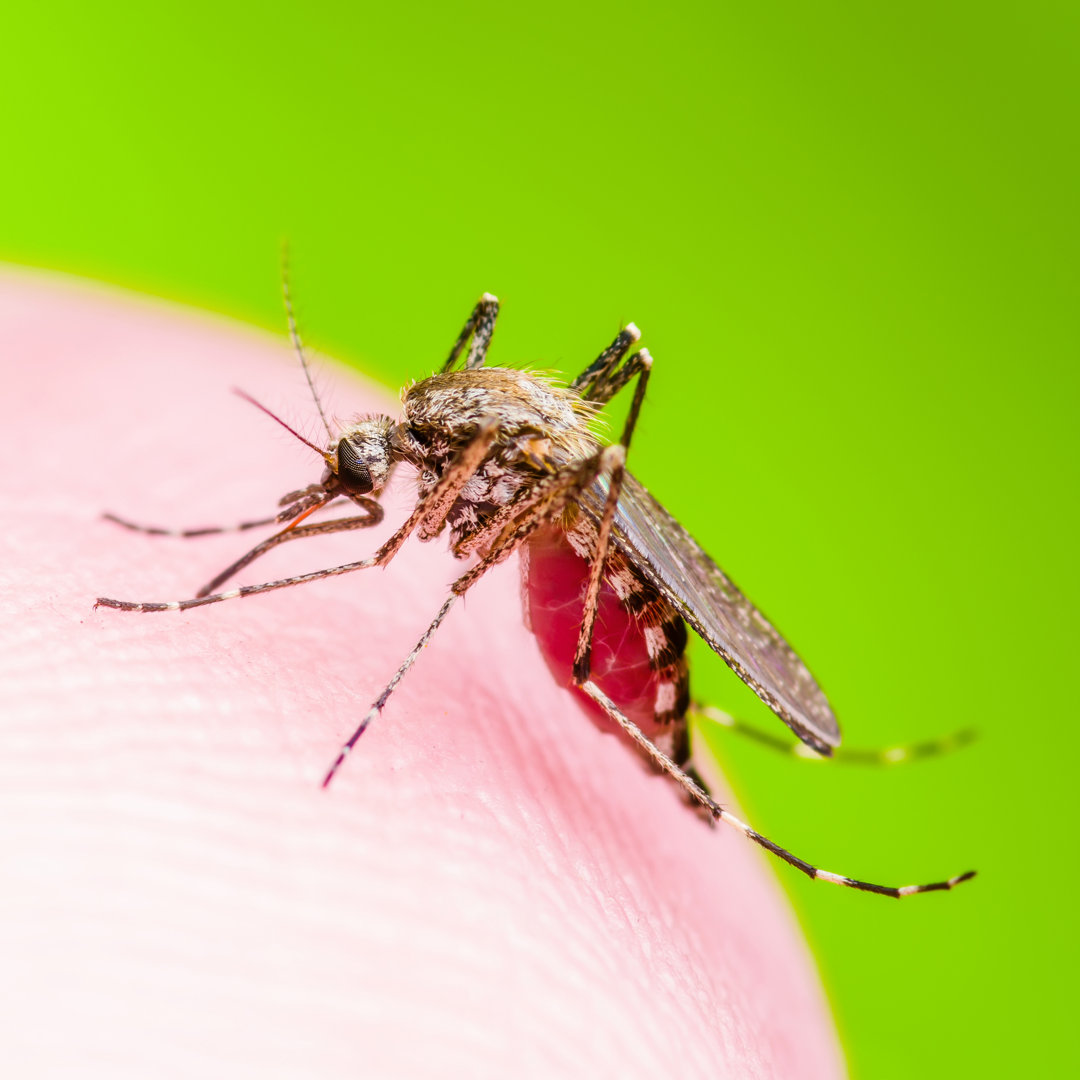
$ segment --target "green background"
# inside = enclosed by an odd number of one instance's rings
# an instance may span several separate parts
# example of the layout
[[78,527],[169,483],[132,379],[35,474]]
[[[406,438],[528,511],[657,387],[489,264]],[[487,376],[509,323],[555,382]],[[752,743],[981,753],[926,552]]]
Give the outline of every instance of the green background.
[[[4,152],[0,180],[0,255],[21,263],[58,267],[226,312],[281,332],[277,245],[290,236],[303,325],[315,342],[394,386],[437,365],[478,293],[487,288],[505,301],[493,358],[578,370],[626,319],[642,326],[657,363],[631,466],[789,635],[829,689],[851,745],[889,744],[977,725],[983,738],[970,750],[905,769],[870,770],[801,763],[727,736],[719,742],[744,808],[761,830],[828,868],[897,884],[978,868],[981,878],[955,893],[895,902],[829,888],[778,869],[818,956],[855,1076],[1061,1074],[1076,1064],[1074,754],[1075,610],[1078,8],[1063,4],[551,4],[542,5],[236,5],[20,5],[6,11],[0,83]],[[697,649],[697,691],[777,732],[782,730],[718,661]]]

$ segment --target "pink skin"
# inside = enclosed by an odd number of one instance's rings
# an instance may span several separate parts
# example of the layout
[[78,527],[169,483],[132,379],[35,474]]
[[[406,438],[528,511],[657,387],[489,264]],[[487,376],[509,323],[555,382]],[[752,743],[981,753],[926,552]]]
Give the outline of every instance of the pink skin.
[[[175,615],[92,610],[96,594],[139,600],[184,599],[264,532],[188,541],[140,536],[99,519],[106,509],[161,526],[224,523],[271,513],[277,496],[319,478],[321,461],[227,389],[238,384],[322,442],[301,377],[281,340],[224,322],[45,276],[0,275],[4,375],[3,686],[0,767],[0,988],[0,1045],[9,1075],[448,1076],[722,1076],[832,1077],[844,1073],[835,1033],[810,956],[764,856],[733,831],[708,829],[554,683],[523,623],[515,565],[502,566],[459,605],[327,792],[318,784],[336,749],[434,614],[455,571],[441,543],[409,543],[391,567]],[[243,575],[250,583],[352,559],[371,551],[411,505],[411,481],[402,469],[384,500],[388,519],[375,531],[283,545]],[[389,404],[375,390],[337,372],[327,398],[343,415]],[[416,360],[418,377],[440,360]]]

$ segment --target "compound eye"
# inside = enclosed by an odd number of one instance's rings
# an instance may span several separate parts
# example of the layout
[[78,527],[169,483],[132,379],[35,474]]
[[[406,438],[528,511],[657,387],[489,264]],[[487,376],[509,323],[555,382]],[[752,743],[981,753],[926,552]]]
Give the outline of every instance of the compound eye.
[[374,484],[367,464],[361,460],[352,444],[346,439],[342,439],[338,445],[337,458],[337,475],[341,484],[350,495],[366,495],[373,490]]

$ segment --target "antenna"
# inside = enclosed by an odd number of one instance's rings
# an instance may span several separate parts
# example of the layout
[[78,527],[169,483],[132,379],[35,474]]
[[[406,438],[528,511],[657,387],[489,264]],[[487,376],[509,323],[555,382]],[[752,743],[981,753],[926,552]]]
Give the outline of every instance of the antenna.
[[297,326],[292,303],[289,284],[289,256],[288,241],[282,241],[281,278],[282,295],[287,318],[289,332],[292,343],[301,365],[310,390],[328,437],[332,441],[334,436],[326,417],[320,399],[313,382],[309,365],[305,355],[302,341]]

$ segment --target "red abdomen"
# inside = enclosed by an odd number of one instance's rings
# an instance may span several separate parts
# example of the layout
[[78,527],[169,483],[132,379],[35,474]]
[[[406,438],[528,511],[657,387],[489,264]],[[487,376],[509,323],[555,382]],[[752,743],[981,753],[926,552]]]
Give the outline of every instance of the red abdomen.
[[[589,698],[572,684],[572,665],[583,615],[583,605],[590,564],[572,548],[564,531],[552,528],[539,531],[522,551],[523,605],[527,627],[535,634],[546,662],[558,684],[573,689],[599,728],[618,733],[618,726]],[[611,582],[612,568],[626,576],[628,569],[623,559],[609,560],[609,570],[602,582],[592,647],[591,678],[618,707],[651,739],[670,728],[672,717],[658,717],[658,699],[663,698],[662,684],[671,682],[671,663],[657,671],[646,632],[657,620],[649,617],[657,603],[667,605],[657,598],[638,605],[637,614],[632,613]],[[685,666],[680,649],[676,664],[685,680]],[[642,581],[642,588],[656,593]]]

